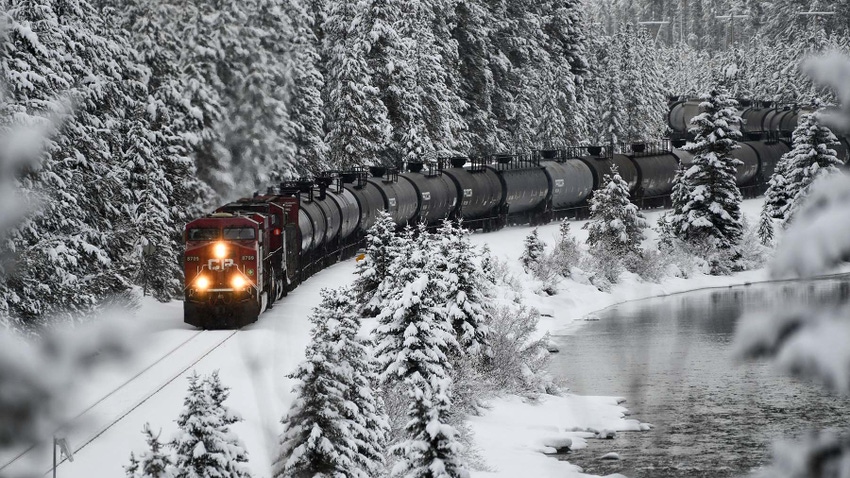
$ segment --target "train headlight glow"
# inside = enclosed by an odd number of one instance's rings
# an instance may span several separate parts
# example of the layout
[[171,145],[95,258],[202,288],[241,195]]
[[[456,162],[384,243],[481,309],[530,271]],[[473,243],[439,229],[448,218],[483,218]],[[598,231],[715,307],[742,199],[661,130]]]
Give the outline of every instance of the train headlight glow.
[[231,285],[236,289],[240,289],[244,287],[247,283],[247,282],[244,277],[240,275],[235,275],[232,279],[231,281]]
[[215,257],[219,259],[223,259],[226,257],[227,253],[227,248],[225,244],[220,242],[214,245],[214,253]]
[[210,283],[209,279],[207,277],[201,276],[195,282],[196,287],[201,290],[205,290],[209,287]]

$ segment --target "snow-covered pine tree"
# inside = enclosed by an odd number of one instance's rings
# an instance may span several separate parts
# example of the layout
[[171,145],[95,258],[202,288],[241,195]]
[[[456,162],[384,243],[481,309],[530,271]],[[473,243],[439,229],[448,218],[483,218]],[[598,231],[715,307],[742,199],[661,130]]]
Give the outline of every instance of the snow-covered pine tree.
[[379,90],[392,130],[391,141],[398,158],[405,161],[419,161],[427,153],[433,151],[433,146],[425,125],[425,107],[419,99],[416,72],[414,66],[417,51],[426,46],[418,45],[415,38],[419,27],[417,20],[421,6],[420,2],[404,3],[397,0],[371,0],[366,2],[362,28],[369,30],[367,62],[372,75],[373,85]]
[[444,293],[447,301],[444,305],[446,316],[455,332],[459,344],[464,351],[474,355],[487,353],[489,328],[486,324],[489,320],[489,314],[484,307],[486,300],[485,292],[486,286],[482,280],[484,276],[476,260],[476,252],[469,239],[469,233],[460,223],[456,226],[449,220],[445,220],[436,234],[436,255],[443,264],[439,267],[446,289]]
[[781,208],[783,223],[787,224],[793,220],[793,216],[809,193],[810,186],[819,178],[831,174],[837,173],[842,163],[838,160],[835,150],[830,147],[838,141],[829,128],[819,123],[816,114],[807,114],[802,116],[799,124],[793,133],[793,149],[787,153],[787,177],[786,193],[789,200],[786,206]]
[[491,250],[488,244],[484,244],[481,249],[480,258],[481,256],[480,268],[484,282],[487,287],[487,294],[491,292],[492,287],[496,284],[497,280],[493,255]]
[[384,281],[380,288],[382,300],[378,317],[379,325],[373,331],[375,346],[374,353],[378,362],[381,380],[387,382],[392,380],[400,382],[409,380],[413,383],[427,383],[433,378],[444,378],[448,376],[448,354],[460,350],[453,330],[445,315],[445,288],[434,257],[430,234],[415,234],[409,226],[402,237],[399,253],[389,271],[390,280]]
[[188,379],[189,385],[184,402],[184,408],[181,412],[177,422],[180,431],[170,443],[176,454],[175,464],[177,468],[177,476],[181,478],[195,476],[205,476],[218,470],[209,461],[206,451],[206,444],[212,442],[214,434],[213,430],[217,423],[208,413],[210,402],[209,396],[200,377],[196,371]]
[[390,428],[383,401],[376,391],[378,379],[369,341],[357,336],[360,324],[351,288],[346,287],[328,291],[323,297],[322,306],[331,312],[331,317],[338,321],[337,328],[330,337],[338,355],[336,362],[349,370],[348,386],[344,394],[347,403],[342,415],[353,423],[352,433],[357,444],[358,459],[366,476],[379,476],[383,470],[384,462],[383,454]]
[[381,302],[382,298],[379,294],[379,286],[387,277],[389,269],[396,256],[395,250],[398,246],[399,239],[395,232],[395,223],[387,211],[379,211],[376,221],[370,228],[367,234],[365,255],[362,260],[357,262],[355,273],[357,277],[353,284],[353,290],[358,306],[363,314],[370,316],[377,314],[377,307]]
[[[315,78],[303,78],[305,85],[291,86],[291,65],[285,60],[289,50],[288,40],[292,37],[290,18],[277,0],[244,0],[221,8],[219,16],[227,19],[227,23],[238,22],[238,40],[226,54],[225,59],[235,71],[225,73],[228,84],[227,146],[231,154],[237,194],[249,195],[259,185],[266,184],[283,176],[294,177],[302,157],[293,155],[294,146],[290,139],[295,135],[287,131],[295,125],[289,118],[290,100],[297,98],[289,95],[290,90],[306,85],[307,90],[300,93],[310,94]],[[303,101],[310,98],[298,98]]]
[[590,200],[590,211],[591,219],[584,227],[589,230],[587,242],[592,254],[597,255],[614,256],[620,259],[639,256],[641,252],[641,243],[645,236],[643,231],[647,226],[646,220],[635,204],[630,201],[630,197],[628,184],[619,174],[617,167],[613,166],[610,173],[603,176],[602,185],[599,189],[595,190]]
[[773,218],[767,211],[767,209],[763,208],[760,214],[758,230],[757,232],[762,245],[769,247],[774,244],[775,234],[773,222]]
[[498,139],[505,137],[505,133],[499,131],[499,125],[493,111],[493,98],[496,94],[494,74],[489,63],[493,61],[491,45],[489,38],[491,32],[496,26],[493,22],[491,13],[485,4],[479,0],[461,0],[456,3],[454,15],[455,20],[452,34],[457,44],[459,61],[458,68],[458,93],[466,107],[461,114],[468,126],[465,143],[470,144],[468,155],[473,156],[487,155],[493,151],[503,151],[507,147]]
[[625,99],[622,86],[622,78],[619,73],[619,66],[622,62],[620,57],[622,53],[616,45],[621,44],[615,38],[599,42],[597,56],[599,63],[597,67],[598,77],[593,86],[592,101],[595,107],[598,123],[591,127],[593,141],[598,145],[605,145],[617,143],[626,139],[624,133],[627,120],[624,115],[625,107]]
[[536,269],[544,253],[545,247],[542,241],[540,240],[537,228],[534,228],[526,237],[524,241],[524,250],[520,257],[520,262],[522,263],[523,267],[526,272],[531,272]]
[[133,282],[142,286],[159,300],[167,301],[182,290],[182,271],[176,258],[179,254],[173,237],[177,229],[172,212],[171,199],[173,190],[163,167],[162,157],[158,153],[155,134],[151,132],[146,111],[156,110],[156,105],[145,105],[139,104],[126,123],[129,128],[125,133],[120,158],[126,171],[124,179],[129,186],[127,200],[123,207],[127,220],[125,236],[132,245],[124,259],[127,264],[138,264],[133,273]]
[[[189,123],[185,137],[189,142],[199,178],[220,195],[229,195],[235,186],[230,169],[230,153],[225,143],[226,128],[224,124],[227,111],[226,87],[219,74],[218,63],[225,55],[221,43],[231,43],[228,39],[219,38],[212,22],[227,15],[216,10],[211,3],[188,1],[183,8],[170,10],[173,15],[163,17],[171,30],[180,33],[180,42],[175,44],[176,54],[182,66],[180,73],[183,79],[182,100],[190,114],[185,117]],[[214,196],[206,199],[212,204],[215,200]]]
[[[126,172],[113,155],[119,141],[117,132],[136,85],[126,42],[107,29],[102,19],[85,0],[12,2],[5,10],[7,25],[0,70],[7,93],[4,99],[0,124],[6,131],[20,127],[40,127],[52,131],[51,120],[61,119],[53,134],[45,139],[39,164],[26,170],[20,178],[21,191],[29,204],[46,204],[50,208],[35,211],[24,219],[3,244],[0,255],[11,258],[14,267],[5,268],[0,277],[0,310],[5,310],[19,326],[40,326],[47,313],[63,307],[61,314],[80,313],[98,304],[106,297],[125,291],[131,285],[122,259],[126,244],[123,237],[123,207],[128,197],[127,185],[121,181]],[[74,110],[66,109],[69,103],[74,103]]]
[[679,237],[678,229],[677,228],[684,220],[684,215],[683,211],[688,199],[689,186],[684,176],[685,170],[684,166],[680,163],[673,180],[673,186],[670,197],[671,201],[671,209],[660,216],[657,224],[657,228],[659,232],[659,240],[658,245],[660,249],[670,248],[673,244],[673,240]]
[[571,274],[572,268],[578,265],[581,258],[581,251],[578,243],[571,233],[570,228],[570,221],[565,217],[559,225],[559,238],[554,250],[553,259],[556,265],[557,270],[563,276],[568,278]]
[[329,169],[324,127],[325,116],[322,96],[325,80],[320,70],[321,65],[320,44],[315,34],[316,19],[313,11],[305,0],[294,0],[284,3],[283,8],[292,25],[288,42],[289,53],[286,59],[289,65],[292,91],[288,115],[291,123],[286,132],[293,147],[290,151],[293,156],[285,161],[288,166],[278,172],[282,177],[286,177],[291,167],[298,177],[307,176],[314,176],[321,171]]
[[146,80],[146,94],[138,102],[145,105],[145,111],[151,132],[155,134],[153,142],[171,187],[170,201],[173,206],[172,217],[177,229],[175,242],[181,241],[182,225],[188,218],[203,213],[205,204],[215,194],[210,187],[199,179],[192,153],[191,143],[204,126],[196,121],[195,112],[184,100],[187,79],[182,72],[179,55],[182,42],[181,33],[170,23],[161,19],[180,19],[179,7],[159,1],[139,0],[99,0],[103,12],[112,11],[116,13],[115,23],[120,25],[135,48],[132,53],[139,64],[149,71],[138,75]]
[[457,43],[452,36],[453,17],[455,2],[451,0],[423,0],[424,25],[431,25],[434,48],[427,53],[430,58],[421,58],[420,83],[423,89],[423,100],[427,111],[426,122],[436,153],[440,155],[449,155],[466,154],[469,150],[469,144],[465,142],[465,133],[467,125],[462,115],[465,105],[459,94],[460,89],[459,82],[460,75],[458,69],[459,59]]
[[[553,114],[550,110],[544,109],[545,114],[551,115],[552,123],[542,122],[538,128],[538,135],[550,145],[557,146],[564,144],[578,144],[586,140],[588,129],[588,105],[583,83],[588,71],[588,61],[586,56],[587,42],[585,30],[588,24],[583,14],[583,8],[579,0],[544,2],[541,13],[544,47],[549,54],[548,63],[543,69],[544,84],[549,83],[552,88],[545,88],[541,93],[544,99],[543,103],[549,102],[558,114]],[[563,128],[558,130],[554,125],[564,122]]]
[[222,404],[228,395],[228,389],[222,385],[216,373],[209,377],[203,379],[194,371],[188,379],[189,383],[187,394],[184,400],[184,407],[177,420],[179,430],[170,445],[176,453],[175,465],[176,469],[175,478],[185,478],[221,476],[236,478],[247,478],[251,475],[245,464],[247,460],[247,453],[237,437],[230,429],[230,425],[242,419]]
[[219,423],[218,428],[223,440],[223,448],[212,450],[208,448],[208,452],[220,452],[222,458],[220,462],[224,467],[223,471],[225,475],[234,478],[250,476],[247,466],[243,464],[248,462],[248,454],[241,440],[229,430],[232,425],[242,421],[241,415],[223,404],[229,396],[229,387],[223,386],[217,369],[204,379],[204,385],[209,398],[209,413],[218,417]]
[[410,400],[408,415],[410,419],[405,428],[408,435],[408,439],[390,449],[399,459],[392,471],[391,476],[395,478],[468,478],[469,474],[461,457],[462,449],[457,432],[449,423],[450,404],[449,393],[450,380],[433,379],[431,384],[412,383],[408,392]]
[[125,474],[126,478],[141,478],[139,472],[140,465],[138,461],[133,452],[130,452],[130,461],[129,465],[124,466]]
[[390,127],[386,108],[381,100],[380,93],[371,82],[372,74],[366,59],[369,32],[364,30],[362,23],[363,3],[339,1],[329,3],[326,18],[322,27],[325,36],[323,49],[326,62],[327,75],[325,79],[327,132],[326,140],[332,167],[339,169],[349,169],[353,167],[386,163],[387,159],[384,155],[389,142]]
[[616,37],[617,44],[620,54],[616,56],[620,61],[614,74],[622,76],[621,85],[623,97],[623,122],[622,139],[628,142],[642,142],[650,140],[661,132],[663,115],[666,104],[661,87],[658,63],[658,56],[653,50],[645,31],[639,30],[632,24],[626,23]]
[[344,288],[336,290],[322,289],[322,303],[315,308],[310,319],[313,325],[305,360],[290,377],[301,381],[294,387],[296,398],[287,416],[283,418],[284,430],[280,440],[280,451],[274,466],[274,477],[309,476],[369,477],[380,475],[383,467],[382,451],[386,440],[388,425],[382,402],[374,391],[375,376],[365,342],[356,336],[359,325],[349,289]]
[[[509,148],[514,148],[518,142],[518,137],[523,135],[518,132],[519,128],[525,127],[530,130],[528,122],[523,123],[519,118],[521,109],[529,109],[521,104],[520,96],[524,93],[530,98],[532,91],[528,82],[528,70],[523,68],[534,53],[540,51],[536,42],[536,33],[529,32],[527,27],[530,22],[527,13],[528,3],[515,0],[488,4],[490,33],[489,38],[491,53],[490,63],[494,84],[492,99],[492,111],[498,123],[498,131],[501,136],[498,143],[504,144]],[[527,39],[522,42],[513,41],[517,38]]]
[[736,141],[741,133],[732,127],[741,122],[736,110],[737,102],[729,97],[722,84],[713,90],[701,97],[700,114],[691,120],[692,127],[690,131],[696,138],[683,148],[694,155],[693,165],[683,173],[682,179],[687,185],[681,213],[673,216],[673,227],[677,237],[692,244],[703,243],[710,248],[722,251],[734,249],[743,235],[740,206],[742,198],[736,183],[736,168],[741,163],[730,154],[738,146]]
[[580,139],[584,128],[582,115],[564,114],[568,111],[575,111],[577,103],[573,75],[565,69],[566,62],[561,63],[560,68],[554,68],[541,72],[541,86],[538,90],[536,110],[538,114],[535,123],[534,139],[537,144],[547,148],[562,148],[568,144],[576,144]]
[[[136,462],[137,474],[131,475],[130,467],[126,468],[128,477],[133,478],[170,478],[173,473],[171,456],[163,450],[165,445],[159,441],[160,434],[154,435],[148,422],[143,426],[143,432],[148,448],[148,450],[141,454]],[[131,452],[131,467],[135,459]]]
[[771,177],[768,182],[768,186],[764,194],[763,213],[772,218],[777,219],[784,219],[784,211],[788,208],[788,204],[792,197],[790,191],[788,179],[789,177],[789,154],[785,153],[780,159]]

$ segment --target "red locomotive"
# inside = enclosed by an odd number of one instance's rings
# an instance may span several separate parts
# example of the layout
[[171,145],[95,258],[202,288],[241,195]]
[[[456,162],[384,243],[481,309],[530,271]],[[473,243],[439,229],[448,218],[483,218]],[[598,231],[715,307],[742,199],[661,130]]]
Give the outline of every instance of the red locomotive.
[[241,199],[218,208],[214,213],[192,221],[186,225],[186,248],[184,260],[185,285],[184,292],[184,322],[204,328],[230,328],[239,327],[255,322],[261,313],[284,295],[295,281],[297,269],[297,220],[299,212],[299,198],[297,193],[277,194]]

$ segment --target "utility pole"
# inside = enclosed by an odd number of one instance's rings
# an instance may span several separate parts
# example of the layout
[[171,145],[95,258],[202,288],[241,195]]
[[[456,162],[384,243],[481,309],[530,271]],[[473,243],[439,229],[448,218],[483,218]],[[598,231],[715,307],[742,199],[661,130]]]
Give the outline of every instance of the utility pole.
[[820,17],[826,16],[830,16],[835,15],[835,11],[809,11],[805,12],[797,12],[796,15],[806,17],[812,17],[816,20],[820,19]]
[[664,25],[669,24],[669,21],[639,21],[638,24],[644,26],[653,25],[657,25],[658,29],[656,30],[654,42],[657,43],[658,36],[660,35],[660,32]]
[[734,9],[727,15],[715,15],[715,18],[721,20],[730,20],[730,33],[729,37],[726,42],[726,48],[728,49],[730,45],[735,45],[735,36],[734,31],[735,19],[744,19],[748,18],[748,15],[736,15]]

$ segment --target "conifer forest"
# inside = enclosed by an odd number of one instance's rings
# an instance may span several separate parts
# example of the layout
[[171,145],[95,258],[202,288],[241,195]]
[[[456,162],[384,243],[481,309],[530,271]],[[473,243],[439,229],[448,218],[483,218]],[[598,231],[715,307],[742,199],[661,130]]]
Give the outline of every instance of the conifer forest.
[[[850,476],[850,441],[844,403],[820,405],[850,392],[850,316],[846,272],[850,249],[850,0],[0,0],[0,478],[42,476],[53,440],[53,473],[88,477],[96,467],[71,469],[69,449],[85,464],[115,456],[127,478],[310,477],[500,478],[526,476],[735,476],[839,478]],[[760,429],[736,441],[735,451],[684,443],[659,409],[700,418],[698,404],[723,402],[722,395],[692,396],[687,411],[651,403],[656,370],[647,355],[612,367],[633,373],[620,390],[599,379],[606,367],[579,354],[622,357],[634,336],[656,344],[656,329],[639,332],[671,306],[662,296],[701,288],[812,280],[767,300],[760,295],[728,298],[732,312],[717,312],[723,299],[682,310],[687,318],[706,311],[737,321],[704,327],[740,362],[804,380],[808,388],[759,393],[762,369],[740,379],[753,399],[736,409],[740,394],[728,396],[729,415],[704,419],[708,428],[727,419]],[[670,379],[670,397],[678,387],[734,389],[725,362],[694,381]],[[695,464],[638,461],[683,448],[722,458]],[[770,447],[780,436],[777,414],[797,420],[811,412],[813,432],[788,424],[795,445]],[[650,297],[658,308],[622,326],[621,302]],[[112,422],[69,423],[115,398]],[[758,109],[794,118],[773,130],[754,127]],[[242,301],[247,322],[203,322]],[[665,366],[703,352],[696,340],[663,356]],[[452,199],[424,192],[422,177],[446,183]],[[150,371],[153,376],[139,396],[121,398]],[[692,108],[679,126],[672,117],[675,107]],[[621,432],[665,438],[639,439],[617,441]],[[518,190],[506,176],[530,172]],[[127,363],[124,375],[96,370]],[[636,399],[635,418],[622,404]],[[374,182],[376,207],[365,192]]]
[[[734,96],[795,103],[834,100],[799,73],[798,62],[807,52],[846,47],[850,7],[839,1],[817,3],[817,9],[834,9],[835,15],[821,18],[789,15],[801,7],[793,1],[500,1],[370,1],[357,3],[316,0],[223,2],[146,0],[5,0],[4,5],[2,126],[7,132],[30,126],[51,131],[15,148],[38,148],[35,161],[13,163],[9,170],[30,206],[44,204],[4,233],[3,253],[17,256],[13,270],[5,267],[0,284],[0,310],[5,321],[38,326],[49,314],[85,311],[143,281],[142,265],[160,270],[148,285],[158,298],[167,299],[180,292],[180,271],[174,260],[180,253],[180,230],[186,220],[224,199],[238,198],[283,178],[315,175],[318,171],[458,154],[474,156],[552,146],[648,140],[664,135],[667,96],[704,93],[717,78],[726,78]],[[636,23],[660,19],[670,22],[659,26]],[[730,12],[747,18],[719,19]]]

